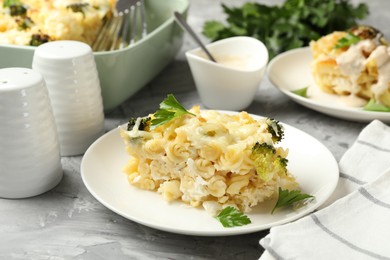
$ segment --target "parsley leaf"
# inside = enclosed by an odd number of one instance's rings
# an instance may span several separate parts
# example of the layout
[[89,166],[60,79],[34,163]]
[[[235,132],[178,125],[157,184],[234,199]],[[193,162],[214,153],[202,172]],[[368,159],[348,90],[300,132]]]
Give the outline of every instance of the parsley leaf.
[[4,0],[3,5],[3,7],[9,7],[13,5],[22,5],[21,1],[19,0]]
[[307,93],[308,87],[305,87],[300,89],[294,90],[291,91],[291,92],[297,95],[307,98]]
[[227,206],[229,207],[224,208],[215,218],[219,220],[224,227],[230,227],[241,226],[246,225],[251,223],[251,221],[247,216],[237,209],[231,206]]
[[390,107],[385,106],[381,104],[376,103],[375,100],[371,99],[364,107],[363,109],[367,111],[373,111],[386,112],[390,112]]
[[159,126],[164,124],[177,117],[179,117],[185,114],[189,114],[194,116],[196,115],[186,110],[176,99],[172,94],[168,94],[166,98],[160,103],[160,109],[155,112],[154,115],[154,119],[152,119],[151,123],[151,127],[152,129]]
[[305,200],[309,198],[314,198],[312,195],[304,194],[299,190],[284,190],[280,188],[279,189],[279,193],[277,202],[273,209],[272,208],[271,214],[273,214],[276,209],[279,208],[286,206],[288,206],[293,204],[296,202]]
[[345,48],[343,47],[348,47],[357,43],[360,41],[360,38],[351,33],[348,33],[346,36],[338,40],[338,41],[334,48],[336,49]]

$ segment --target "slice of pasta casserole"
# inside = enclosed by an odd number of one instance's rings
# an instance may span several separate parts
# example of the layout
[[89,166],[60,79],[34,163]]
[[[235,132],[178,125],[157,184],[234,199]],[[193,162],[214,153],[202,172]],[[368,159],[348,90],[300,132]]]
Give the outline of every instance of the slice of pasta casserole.
[[186,114],[175,118],[161,125],[154,127],[150,126],[150,121],[154,118],[153,114],[143,118],[138,118],[129,123],[127,129],[121,128],[121,135],[126,144],[126,148],[130,158],[124,170],[128,177],[128,182],[139,188],[159,192],[166,201],[180,200],[194,207],[202,206],[209,212],[214,215],[224,207],[232,205],[247,213],[255,206],[266,200],[277,196],[279,187],[286,189],[296,189],[298,185],[295,179],[287,170],[287,158],[288,150],[275,145],[282,137],[281,125],[277,121],[267,118],[256,120],[246,112],[242,112],[235,114],[227,114],[212,110],[200,110],[199,106],[195,106]]
[[364,106],[368,100],[374,100],[375,102],[385,106],[390,107],[390,48],[389,44],[380,32],[374,28],[366,26],[358,26],[346,31],[337,31],[324,36],[316,41],[312,41],[310,45],[313,56],[313,61],[311,65],[313,78],[318,86],[325,92],[338,95],[350,99],[345,99],[349,105],[359,107]]

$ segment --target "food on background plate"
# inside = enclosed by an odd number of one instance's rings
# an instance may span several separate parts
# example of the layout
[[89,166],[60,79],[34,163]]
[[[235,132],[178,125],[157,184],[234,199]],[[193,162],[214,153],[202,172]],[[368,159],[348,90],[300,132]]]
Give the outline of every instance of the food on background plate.
[[8,44],[37,46],[47,41],[64,40],[76,40],[84,42],[91,45],[94,41],[103,23],[103,17],[112,10],[115,0],[54,0],[50,1],[44,0],[2,0],[0,3],[0,44]]
[[298,190],[298,184],[294,177],[287,169],[287,162],[288,149],[276,146],[283,137],[283,127],[278,121],[268,118],[256,120],[246,112],[242,112],[235,114],[228,114],[213,110],[201,110],[197,105],[188,110],[180,105],[173,95],[168,95],[154,114],[144,117],[130,119],[126,129],[121,128],[120,133],[125,143],[130,159],[124,169],[130,183],[138,188],[159,192],[167,202],[178,200],[194,207],[202,206],[211,214],[215,216],[224,209],[229,212],[222,212],[224,217],[236,207],[243,212],[250,212],[252,208],[264,201],[277,197],[281,190]]
[[355,107],[363,107],[371,100],[370,104],[372,103],[381,105],[385,107],[390,107],[390,48],[389,44],[378,30],[368,26],[356,26],[347,31],[336,31],[322,37],[316,41],[312,41],[310,45],[313,56],[313,61],[311,65],[312,73],[314,79],[317,85],[324,91],[328,93],[339,95],[347,105]]

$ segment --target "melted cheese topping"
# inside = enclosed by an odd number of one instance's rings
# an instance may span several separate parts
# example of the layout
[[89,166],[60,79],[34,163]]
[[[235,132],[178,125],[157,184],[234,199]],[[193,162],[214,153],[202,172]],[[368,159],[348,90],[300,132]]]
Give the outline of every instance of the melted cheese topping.
[[[54,0],[50,1],[42,0],[20,0],[27,9],[26,16],[12,16],[8,7],[3,7],[3,1],[0,1],[0,44],[29,45],[33,34],[38,34],[50,36],[50,40],[78,40],[90,44],[92,44],[96,37],[102,24],[103,17],[111,10],[115,0]],[[72,4],[81,4],[87,4],[82,8],[82,12],[75,12],[68,6]],[[20,24],[27,16],[32,22],[31,26],[22,30]]]

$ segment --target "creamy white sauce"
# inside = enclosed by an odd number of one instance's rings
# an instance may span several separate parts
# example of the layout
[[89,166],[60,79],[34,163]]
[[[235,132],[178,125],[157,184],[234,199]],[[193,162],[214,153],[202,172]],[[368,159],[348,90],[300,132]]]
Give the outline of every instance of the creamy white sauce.
[[352,95],[359,92],[360,88],[357,81],[361,73],[365,66],[366,57],[365,57],[363,52],[372,50],[372,46],[374,43],[370,40],[364,40],[359,42],[359,43],[355,45],[351,45],[348,50],[339,56],[336,61],[339,66],[341,73],[349,77],[351,81],[351,85],[349,90]]
[[[237,55],[223,55],[213,54],[213,56],[217,62],[218,64],[231,68],[241,70],[246,70],[250,69],[250,66],[248,61],[250,57],[245,57]],[[200,53],[199,57],[200,56],[203,58],[208,59],[208,58],[204,53]]]
[[248,69],[247,61],[243,57],[237,56],[233,56],[229,55],[231,56],[217,56],[216,59],[219,64],[232,68],[237,69]]
[[368,61],[372,59],[374,59],[378,67],[378,79],[377,83],[372,86],[372,91],[376,100],[378,101],[380,100],[380,96],[389,88],[390,76],[390,47],[383,46],[379,46],[373,51],[369,57]]
[[359,97],[354,94],[351,94],[347,96],[341,96],[340,98],[342,102],[348,106],[353,107],[361,107],[367,104],[367,100],[364,99]]

